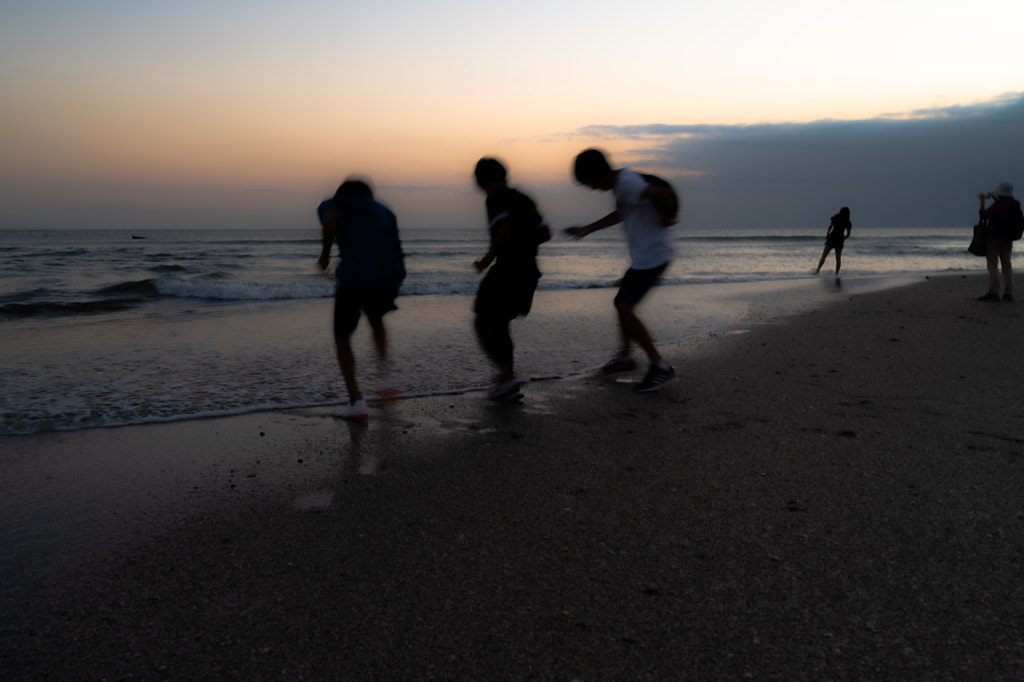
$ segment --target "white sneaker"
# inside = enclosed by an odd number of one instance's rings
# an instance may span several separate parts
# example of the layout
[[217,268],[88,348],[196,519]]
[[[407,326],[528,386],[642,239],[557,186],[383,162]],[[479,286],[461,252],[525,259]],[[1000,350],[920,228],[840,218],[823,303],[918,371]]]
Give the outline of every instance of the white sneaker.
[[362,399],[358,399],[356,400],[350,400],[348,405],[342,410],[342,417],[346,419],[352,419],[356,420],[363,419],[367,419],[369,415],[366,402]]

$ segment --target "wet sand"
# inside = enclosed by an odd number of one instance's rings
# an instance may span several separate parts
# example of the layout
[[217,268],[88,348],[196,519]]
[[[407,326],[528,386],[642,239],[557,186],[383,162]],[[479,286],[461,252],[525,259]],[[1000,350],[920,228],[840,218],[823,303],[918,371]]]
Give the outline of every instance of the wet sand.
[[1024,577],[1024,409],[1017,400],[1024,377],[1018,350],[1024,304],[978,303],[985,276],[932,278],[910,286],[843,297],[820,309],[789,317],[753,316],[717,333],[664,349],[683,380],[657,394],[634,395],[627,383],[585,377],[530,383],[523,405],[491,405],[479,393],[408,400],[375,409],[364,428],[338,420],[331,409],[280,411],[217,420],[4,438],[3,614],[0,632],[0,675],[7,679],[790,679],[1019,679],[1024,673]]

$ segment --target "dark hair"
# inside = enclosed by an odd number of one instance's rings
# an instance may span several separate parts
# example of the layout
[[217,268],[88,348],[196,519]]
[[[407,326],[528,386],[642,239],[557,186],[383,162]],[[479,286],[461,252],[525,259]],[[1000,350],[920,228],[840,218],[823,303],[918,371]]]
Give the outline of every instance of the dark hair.
[[844,222],[849,222],[850,210],[848,207],[842,207],[838,213],[831,218],[832,222],[840,221]]
[[354,179],[350,179],[343,182],[338,188],[334,197],[340,197],[344,196],[353,197],[358,197],[372,199],[373,195],[372,190],[366,181]]
[[612,171],[611,167],[602,151],[595,148],[590,148],[577,155],[574,165],[574,177],[579,184],[590,185],[598,177]]
[[474,170],[474,174],[477,185],[482,187],[486,184],[497,182],[506,182],[507,175],[507,171],[503,164],[495,158],[489,157],[482,157],[477,163]]

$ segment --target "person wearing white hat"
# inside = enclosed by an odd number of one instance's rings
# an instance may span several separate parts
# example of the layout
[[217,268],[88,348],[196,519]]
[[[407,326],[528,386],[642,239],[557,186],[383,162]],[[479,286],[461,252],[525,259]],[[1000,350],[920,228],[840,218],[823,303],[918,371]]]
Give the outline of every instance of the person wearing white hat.
[[[1012,211],[1018,210],[1019,204],[1013,196],[1013,184],[1004,181],[1000,183],[994,192],[977,194],[980,203],[979,216],[987,221],[986,238],[986,261],[988,273],[988,291],[977,300],[984,301],[1000,301],[999,269],[1001,265],[1003,279],[1002,301],[1013,301],[1012,287],[1013,275],[1011,258],[1012,250],[1012,241],[1002,231],[1003,223],[1007,221]],[[994,199],[993,203],[986,209],[986,199]]]

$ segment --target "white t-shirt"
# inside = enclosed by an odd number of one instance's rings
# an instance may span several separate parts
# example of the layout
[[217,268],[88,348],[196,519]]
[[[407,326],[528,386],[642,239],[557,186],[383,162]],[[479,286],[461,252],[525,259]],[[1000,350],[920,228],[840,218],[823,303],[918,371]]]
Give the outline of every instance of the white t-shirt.
[[674,251],[671,241],[672,229],[662,227],[661,219],[650,200],[640,197],[647,185],[646,181],[637,173],[627,168],[621,168],[618,173],[613,193],[626,235],[633,269],[651,269],[662,265],[672,259]]

